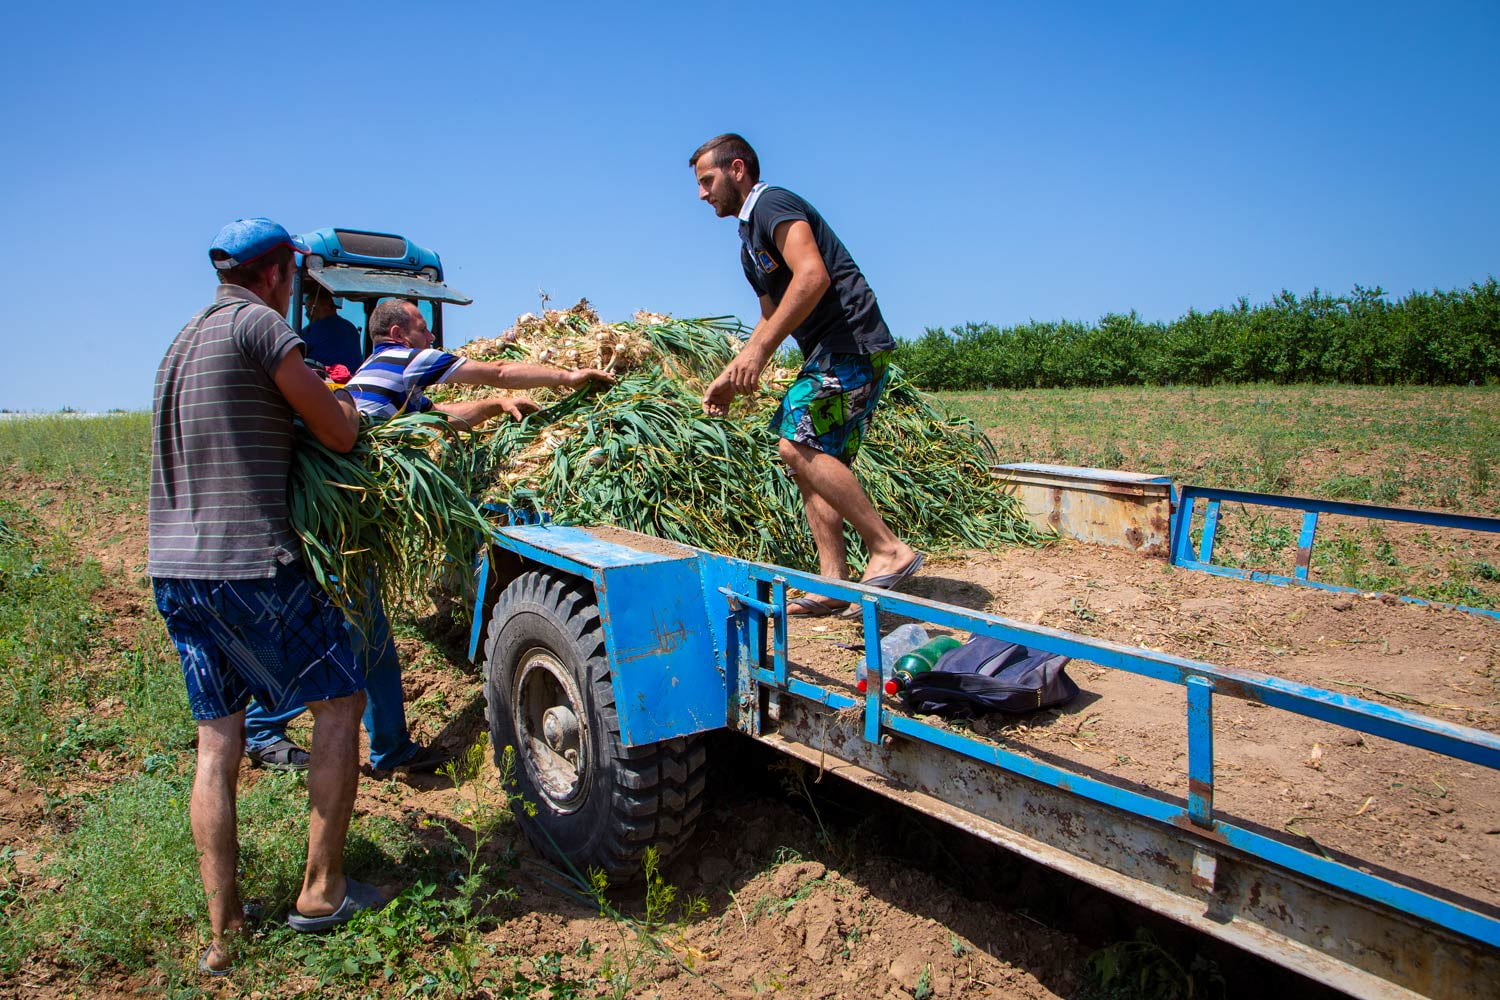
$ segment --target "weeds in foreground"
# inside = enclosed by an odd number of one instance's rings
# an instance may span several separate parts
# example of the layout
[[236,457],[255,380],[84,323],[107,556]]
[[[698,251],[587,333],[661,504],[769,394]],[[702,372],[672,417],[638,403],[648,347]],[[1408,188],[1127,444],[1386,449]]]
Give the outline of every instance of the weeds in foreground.
[[835,867],[847,867],[852,864],[857,850],[855,844],[846,840],[836,842],[828,827],[824,822],[816,800],[809,786],[807,778],[809,767],[798,760],[789,758],[772,764],[772,769],[781,773],[780,783],[784,791],[790,796],[805,802],[813,817],[818,829],[817,842],[829,855]]
[[1095,988],[1089,995],[1092,1000],[1189,1000],[1226,996],[1226,983],[1214,962],[1196,955],[1186,968],[1167,950],[1158,944],[1149,930],[1140,927],[1132,939],[1115,943],[1093,953],[1088,960],[1088,967],[1095,979]]
[[20,871],[16,861],[17,853],[12,846],[0,847],[0,973],[11,973],[17,969],[23,956],[30,950],[27,935],[19,917],[28,880]]
[[678,889],[662,876],[658,849],[647,847],[642,861],[645,893],[642,916],[638,918],[623,914],[608,897],[609,879],[603,870],[591,869],[585,878],[574,870],[565,876],[579,893],[593,901],[600,916],[609,920],[617,935],[617,943],[602,958],[597,970],[600,983],[615,1000],[630,996],[637,985],[637,975],[645,964],[656,958],[669,958],[692,974],[698,953],[685,943],[686,929],[690,922],[708,911],[707,900],[698,896],[678,897]]

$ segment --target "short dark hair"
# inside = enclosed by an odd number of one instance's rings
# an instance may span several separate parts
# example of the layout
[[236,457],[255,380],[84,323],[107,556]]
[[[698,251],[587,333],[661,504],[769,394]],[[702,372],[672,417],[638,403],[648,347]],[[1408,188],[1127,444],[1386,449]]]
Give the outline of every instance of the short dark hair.
[[405,327],[410,321],[405,306],[415,306],[415,302],[406,299],[393,297],[380,300],[369,318],[368,327],[372,338],[383,338],[387,336],[389,328],[394,325]]
[[261,256],[245,263],[229,268],[216,271],[220,283],[237,285],[247,287],[260,283],[267,274],[282,269],[293,257],[294,252],[291,247],[283,244],[274,248]]
[[699,160],[705,156],[712,154],[710,166],[725,167],[737,159],[744,161],[750,181],[755,184],[760,181],[760,167],[757,154],[743,137],[735,133],[726,133],[712,138],[699,147],[693,154],[689,162],[689,167],[695,167]]

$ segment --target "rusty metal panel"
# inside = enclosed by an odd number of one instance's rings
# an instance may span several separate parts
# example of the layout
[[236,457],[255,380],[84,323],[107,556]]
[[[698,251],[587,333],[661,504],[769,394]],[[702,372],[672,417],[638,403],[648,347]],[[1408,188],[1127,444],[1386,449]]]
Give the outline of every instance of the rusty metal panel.
[[995,476],[1019,498],[1030,520],[1039,527],[1068,538],[1126,548],[1151,557],[1169,557],[1172,482],[1168,477],[1126,471],[1028,463],[994,466]]

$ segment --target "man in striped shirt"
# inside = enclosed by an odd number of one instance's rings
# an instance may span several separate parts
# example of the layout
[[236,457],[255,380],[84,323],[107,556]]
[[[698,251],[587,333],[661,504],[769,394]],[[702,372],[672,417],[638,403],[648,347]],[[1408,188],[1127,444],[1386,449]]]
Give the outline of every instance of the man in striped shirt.
[[362,415],[385,421],[401,412],[426,412],[434,409],[447,414],[467,429],[503,413],[517,419],[538,407],[530,399],[502,396],[434,405],[421,391],[436,384],[450,383],[508,388],[556,387],[577,388],[594,381],[611,384],[614,376],[597,369],[564,370],[543,365],[517,362],[481,362],[432,349],[434,338],[418,306],[403,299],[386,299],[377,305],[369,321],[373,352],[346,385]]
[[[592,382],[613,383],[613,375],[598,369],[567,370],[520,362],[483,362],[432,349],[433,337],[419,308],[403,299],[387,299],[377,304],[368,324],[373,339],[372,353],[345,386],[363,416],[383,422],[403,412],[442,412],[466,430],[502,413],[517,419],[539,407],[526,397],[508,396],[434,404],[422,391],[441,382],[506,388],[549,386],[575,388]],[[355,637],[356,655],[365,672],[368,698],[363,721],[370,740],[370,771],[379,774],[399,769],[417,773],[435,770],[446,758],[440,753],[411,739],[406,722],[400,663],[376,586],[366,589],[367,632]],[[246,752],[266,767],[295,770],[306,766],[310,755],[286,737],[286,725],[301,712],[296,706],[278,713],[255,702],[246,715]]]
[[173,341],[156,373],[150,470],[148,567],[157,605],[180,656],[191,711],[197,723],[197,765],[188,809],[214,937],[199,961],[203,973],[226,973],[245,919],[236,881],[238,854],[236,800],[245,708],[251,696],[274,709],[304,705],[314,713],[313,744],[318,756],[307,781],[311,810],[305,877],[288,922],[300,930],[322,930],[380,901],[373,889],[344,876],[342,855],[357,785],[357,725],[365,701],[364,684],[338,609],[322,594],[301,562],[289,519],[286,487],[295,439],[292,421],[299,417],[313,436],[335,451],[348,452],[355,443],[359,421],[351,398],[328,390],[303,362],[303,343],[283,320],[294,275],[294,251],[308,251],[271,219],[234,221],[222,229],[208,253],[220,280],[214,302],[191,319]]

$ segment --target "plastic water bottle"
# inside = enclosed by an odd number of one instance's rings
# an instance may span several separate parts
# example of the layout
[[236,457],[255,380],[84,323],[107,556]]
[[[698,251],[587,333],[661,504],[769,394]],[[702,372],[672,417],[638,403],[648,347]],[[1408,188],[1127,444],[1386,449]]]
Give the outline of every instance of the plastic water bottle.
[[892,675],[885,683],[884,690],[889,695],[897,694],[907,686],[915,676],[932,670],[941,656],[946,652],[963,644],[951,636],[939,636],[908,653],[896,662]]
[[[912,623],[901,626],[893,630],[880,641],[880,649],[883,680],[889,680],[892,675],[896,661],[900,658],[928,641],[928,635],[920,625]],[[867,662],[863,657],[859,660],[856,670],[856,689],[863,694],[867,689]]]

